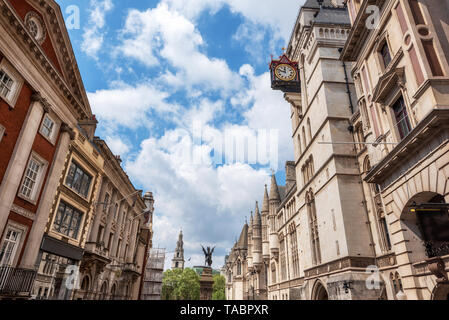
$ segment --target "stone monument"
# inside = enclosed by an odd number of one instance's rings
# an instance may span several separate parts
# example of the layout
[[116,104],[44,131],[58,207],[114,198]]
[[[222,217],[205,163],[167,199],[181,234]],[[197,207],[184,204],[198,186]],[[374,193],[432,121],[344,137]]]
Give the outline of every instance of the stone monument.
[[205,266],[201,269],[203,269],[202,273],[200,277],[200,300],[212,300],[213,288],[214,281],[212,271],[212,255],[214,251],[215,247],[211,249],[209,246],[206,250],[202,245],[202,247],[205,257]]

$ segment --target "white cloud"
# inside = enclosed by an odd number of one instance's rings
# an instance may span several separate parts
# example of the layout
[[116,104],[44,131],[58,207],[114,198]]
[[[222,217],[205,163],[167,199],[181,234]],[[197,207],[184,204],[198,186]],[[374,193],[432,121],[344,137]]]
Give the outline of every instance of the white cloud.
[[129,144],[125,143],[121,137],[117,136],[107,136],[105,140],[113,153],[117,155],[125,156],[130,150]]
[[212,90],[219,91],[226,93],[239,87],[241,80],[239,76],[231,71],[225,60],[210,58],[200,51],[204,44],[204,40],[192,21],[189,20],[176,11],[170,10],[167,5],[162,3],[155,8],[144,11],[131,10],[128,15],[122,33],[123,40],[118,50],[124,55],[137,60],[149,67],[165,62],[177,71],[173,72],[167,71],[162,74],[162,79],[173,86],[191,89],[196,86],[200,85],[203,91]]
[[147,113],[153,110],[161,115],[165,113],[176,113],[179,107],[175,104],[166,103],[166,100],[169,96],[169,94],[147,83],[141,83],[134,87],[123,83],[115,83],[108,89],[98,90],[88,94],[93,111],[101,120],[106,122],[108,126],[119,126],[136,129],[144,125],[151,126],[152,122]]
[[105,17],[107,13],[113,9],[113,5],[112,0],[105,0],[101,1],[97,0],[91,0],[90,5],[88,25],[89,26],[84,29],[83,40],[81,47],[82,51],[93,58],[97,59],[97,55],[103,45],[104,39],[105,34],[103,30],[105,26]]

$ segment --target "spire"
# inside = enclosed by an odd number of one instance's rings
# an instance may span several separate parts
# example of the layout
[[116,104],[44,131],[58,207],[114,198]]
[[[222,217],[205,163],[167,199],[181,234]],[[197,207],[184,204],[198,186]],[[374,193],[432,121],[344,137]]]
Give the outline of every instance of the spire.
[[264,197],[263,202],[262,210],[262,214],[264,213],[268,213],[269,211],[269,198],[268,194],[267,185],[265,185]]
[[258,204],[258,201],[256,201],[255,216],[255,224],[259,226],[261,225],[261,217]]
[[237,245],[237,248],[242,249],[247,249],[248,243],[248,226],[249,225],[245,224],[240,235]]
[[179,269],[183,270],[185,261],[184,258],[183,238],[183,234],[181,229],[179,236],[178,237],[177,245],[172,262],[172,269]]
[[251,227],[252,227],[254,223],[253,212],[254,211],[251,211],[250,226]]
[[269,200],[276,200],[280,201],[280,196],[276,179],[275,175],[273,173],[271,180],[271,184]]

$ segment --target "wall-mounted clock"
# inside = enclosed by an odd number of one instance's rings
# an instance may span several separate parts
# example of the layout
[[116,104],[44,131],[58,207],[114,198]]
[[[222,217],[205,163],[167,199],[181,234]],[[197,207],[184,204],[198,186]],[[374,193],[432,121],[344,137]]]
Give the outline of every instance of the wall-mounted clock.
[[286,64],[281,64],[276,67],[275,72],[276,76],[281,80],[286,81],[291,81],[295,79],[297,74],[295,69],[291,66]]

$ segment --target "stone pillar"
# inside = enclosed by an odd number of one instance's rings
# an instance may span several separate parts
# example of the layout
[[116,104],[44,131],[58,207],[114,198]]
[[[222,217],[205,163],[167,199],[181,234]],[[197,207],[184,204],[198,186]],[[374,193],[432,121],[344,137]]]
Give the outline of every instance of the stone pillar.
[[103,241],[105,246],[109,251],[109,256],[111,253],[111,248],[108,247],[111,229],[114,218],[114,214],[113,214],[115,206],[115,203],[117,199],[117,191],[115,191],[111,197],[111,201],[108,208],[107,209],[107,222],[104,233],[103,237]]
[[212,272],[212,268],[208,267],[204,267],[200,278],[200,300],[205,301],[207,301],[212,300],[213,288],[214,281],[213,278]]
[[28,114],[24,121],[20,134],[16,142],[15,148],[10,160],[0,187],[0,234],[2,234],[4,228],[5,228],[12,205],[23,176],[24,171],[28,162],[29,156],[44,113],[44,107],[41,102],[34,100],[29,109]]
[[119,258],[121,258],[125,261],[126,261],[125,250],[126,246],[129,236],[129,222],[130,224],[129,218],[130,214],[129,212],[125,214],[125,230],[124,235],[119,254]]
[[104,200],[107,191],[108,181],[107,177],[103,176],[102,175],[101,182],[101,191],[100,191],[98,199],[96,200],[97,204],[94,213],[94,220],[92,225],[90,234],[89,238],[89,242],[94,243],[96,243],[98,235],[100,223],[101,223],[101,217],[103,212],[104,206],[104,204],[101,204]]
[[119,252],[117,252],[118,240],[119,242],[120,235],[120,231],[122,226],[122,222],[123,210],[126,205],[126,202],[124,201],[123,200],[119,206],[117,218],[116,228],[116,232],[115,232],[111,248],[112,252],[112,256],[119,258]]
[[138,225],[138,219],[134,219],[131,223],[132,225],[132,229],[130,237],[130,243],[129,250],[127,254],[126,261],[128,263],[133,263],[133,261],[135,249],[137,239],[138,229],[137,231]]
[[40,202],[36,215],[36,217],[31,228],[21,263],[21,267],[30,269],[34,269],[45,229],[58,186],[67,157],[69,149],[70,142],[74,137],[73,131],[64,123],[61,128],[61,133],[53,161],[43,193]]

